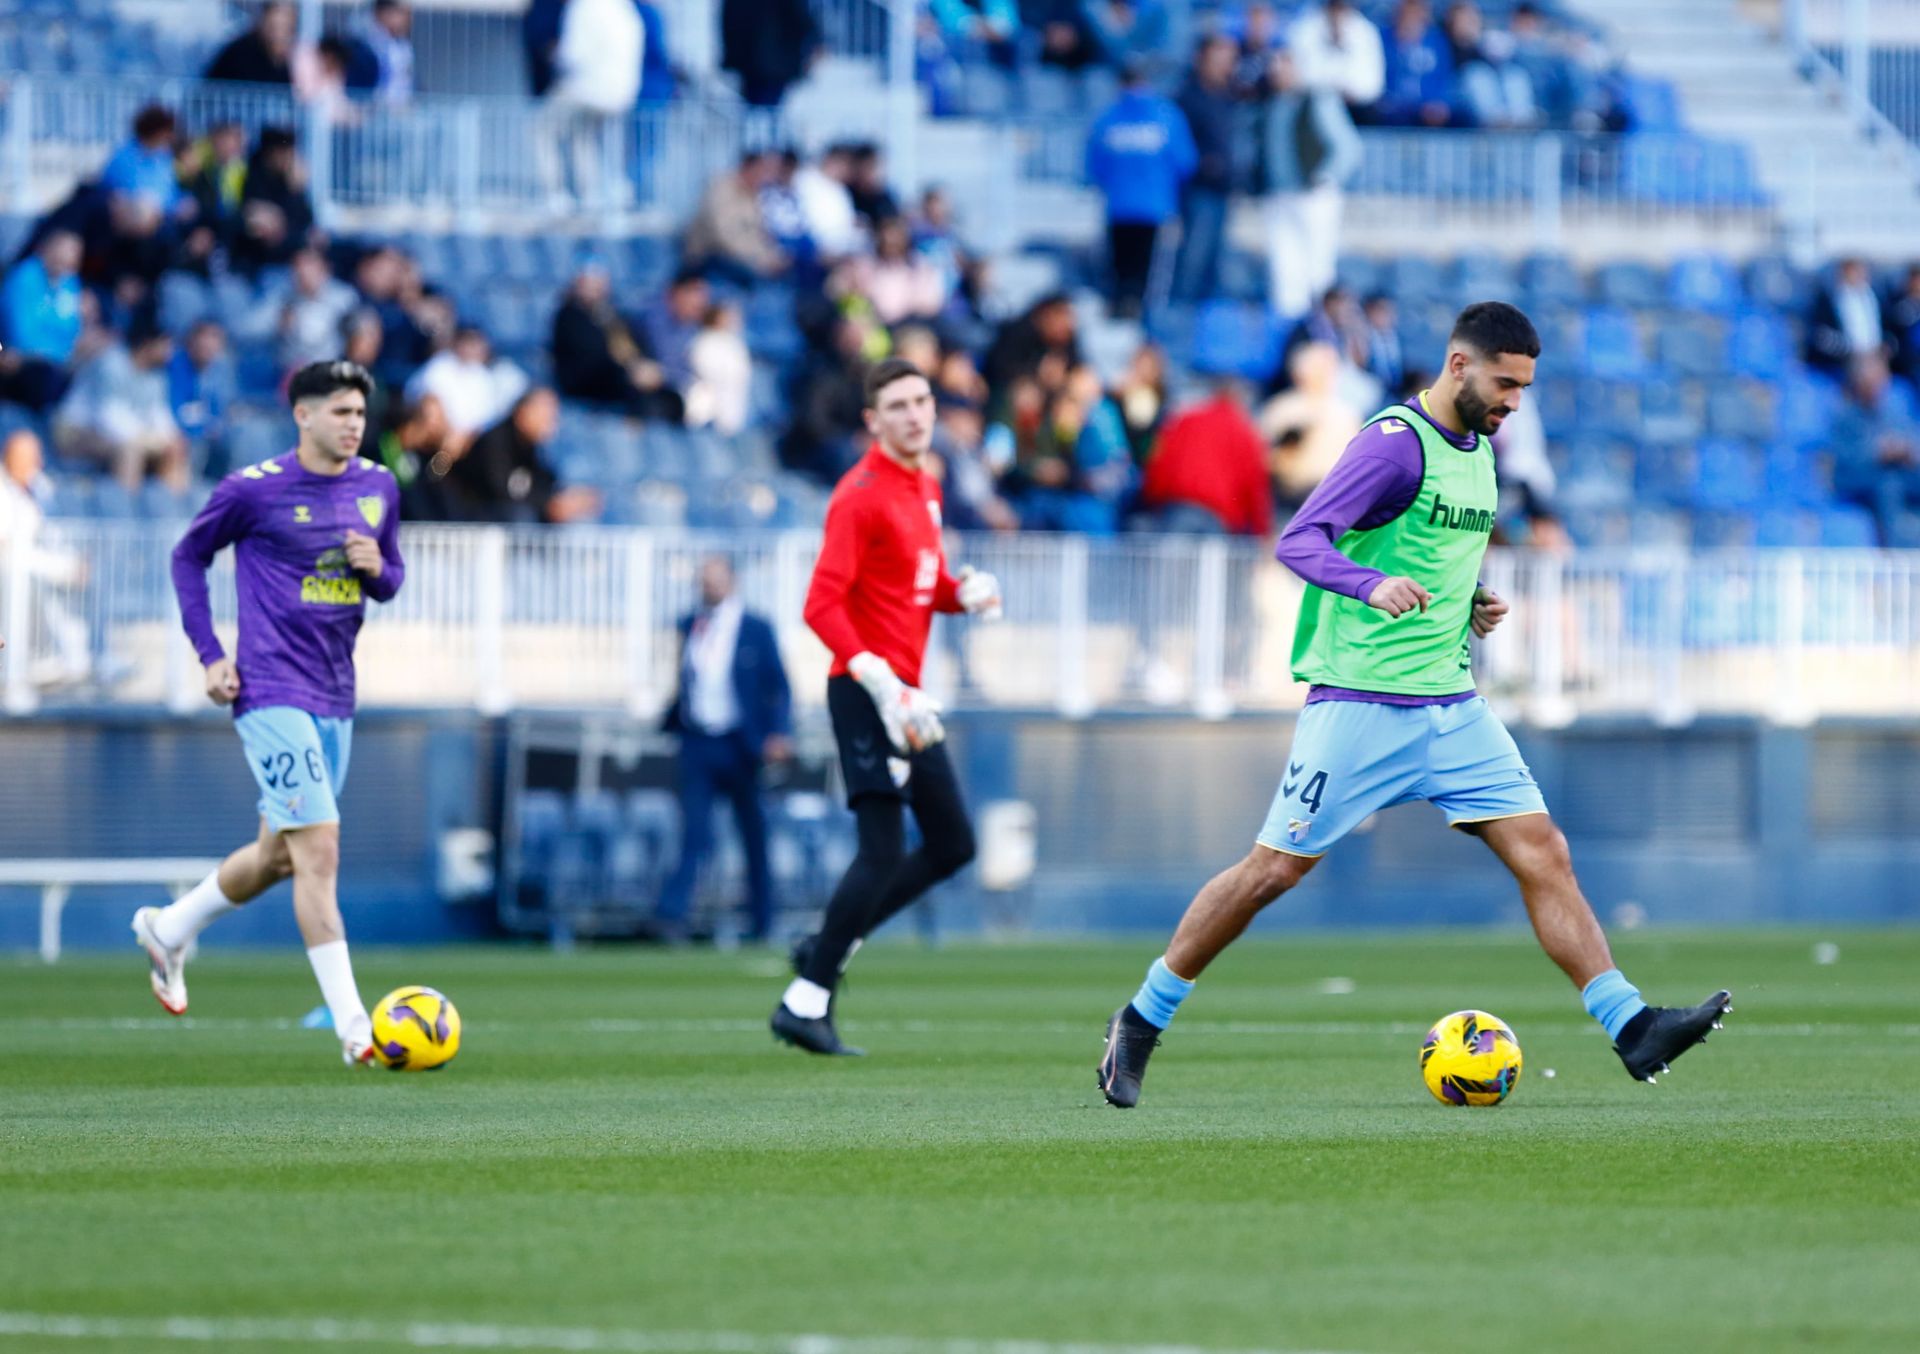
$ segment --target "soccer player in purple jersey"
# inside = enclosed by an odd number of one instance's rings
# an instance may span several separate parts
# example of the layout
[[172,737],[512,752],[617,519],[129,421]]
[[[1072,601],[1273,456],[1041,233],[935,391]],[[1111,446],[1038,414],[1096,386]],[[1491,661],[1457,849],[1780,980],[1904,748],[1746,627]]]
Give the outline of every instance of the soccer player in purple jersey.
[[[355,984],[337,898],[340,795],[347,771],[355,697],[354,647],[368,600],[390,601],[403,583],[404,565],[398,546],[398,486],[388,470],[356,454],[365,434],[371,378],[357,363],[335,361],[310,364],[293,375],[288,394],[300,436],[295,450],[235,472],[222,481],[172,553],[172,575],[185,630],[205,667],[207,695],[217,704],[229,705],[261,795],[258,839],[231,854],[214,873],[170,906],[141,908],[132,920],[135,937],[150,955],[152,989],[164,1008],[177,1016],[187,1010],[184,962],[187,945],[207,926],[291,875],[296,919],[348,1064],[372,1061],[371,1021]],[[235,551],[239,617],[238,658],[227,655],[214,631],[206,573],[216,555],[230,544]]]

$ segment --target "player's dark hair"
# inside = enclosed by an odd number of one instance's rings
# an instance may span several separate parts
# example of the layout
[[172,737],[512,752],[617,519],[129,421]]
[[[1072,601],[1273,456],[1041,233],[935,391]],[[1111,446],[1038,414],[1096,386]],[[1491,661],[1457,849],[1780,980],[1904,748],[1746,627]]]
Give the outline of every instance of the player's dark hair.
[[1541,349],[1538,334],[1528,317],[1516,307],[1505,302],[1489,301],[1469,305],[1457,317],[1449,341],[1469,347],[1488,359],[1509,353],[1537,359]]
[[925,374],[914,364],[902,358],[895,357],[885,359],[871,366],[868,370],[863,383],[863,408],[874,409],[879,395],[882,390],[896,381],[909,377],[925,378]]
[[288,395],[290,405],[309,399],[324,399],[342,390],[356,390],[364,397],[370,398],[374,388],[373,380],[367,371],[359,364],[343,360],[310,363],[296,371],[289,382]]

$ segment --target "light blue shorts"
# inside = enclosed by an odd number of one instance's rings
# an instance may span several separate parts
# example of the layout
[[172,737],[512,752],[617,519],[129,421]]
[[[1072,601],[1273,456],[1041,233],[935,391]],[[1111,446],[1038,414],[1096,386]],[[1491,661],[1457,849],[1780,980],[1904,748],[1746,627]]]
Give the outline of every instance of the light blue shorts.
[[235,724],[260,791],[259,812],[276,832],[339,821],[338,797],[345,784],[351,747],[352,720],[318,716],[292,706],[272,706],[252,710],[236,719]]
[[1425,799],[1444,810],[1449,827],[1546,812],[1544,800],[1512,738],[1482,697],[1454,704],[1409,707],[1370,702],[1322,701],[1307,705],[1297,724],[1284,778],[1257,840],[1262,845],[1294,855],[1319,856],[1376,811],[1405,802]]

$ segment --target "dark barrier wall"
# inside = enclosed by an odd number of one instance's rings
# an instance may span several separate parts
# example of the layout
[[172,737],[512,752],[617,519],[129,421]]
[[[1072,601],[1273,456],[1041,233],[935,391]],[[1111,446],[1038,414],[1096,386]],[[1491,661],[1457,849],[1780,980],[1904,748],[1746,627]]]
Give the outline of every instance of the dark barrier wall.
[[[1920,724],[1828,723],[1804,730],[1708,721],[1678,730],[1591,721],[1563,731],[1516,731],[1603,919],[1635,907],[1653,924],[1920,921]],[[1166,929],[1203,879],[1248,851],[1283,764],[1292,721],[1282,718],[1206,723],[1177,718],[1109,718],[1074,724],[1047,717],[993,714],[956,717],[952,740],[972,802],[1023,798],[1038,810],[1036,878],[997,912],[1026,912],[1040,930]],[[0,728],[0,856],[217,855],[247,839],[253,828],[255,791],[225,720],[130,716],[13,721]],[[503,726],[466,714],[367,714],[358,721],[343,820],[343,902],[352,936],[367,943],[442,940],[493,933],[493,898],[449,905],[437,893],[438,842],[448,828],[498,826]],[[1519,923],[1525,917],[1514,886],[1481,844],[1445,829],[1436,810],[1411,804],[1385,812],[1334,851],[1301,888],[1262,917],[1261,927]],[[70,946],[123,945],[136,891],[80,890],[69,905],[64,937]],[[218,943],[292,942],[295,934],[284,887],[209,934]],[[0,948],[30,948],[38,937],[34,891],[0,889]],[[963,876],[937,902],[941,925],[965,930],[975,917],[973,880]]]

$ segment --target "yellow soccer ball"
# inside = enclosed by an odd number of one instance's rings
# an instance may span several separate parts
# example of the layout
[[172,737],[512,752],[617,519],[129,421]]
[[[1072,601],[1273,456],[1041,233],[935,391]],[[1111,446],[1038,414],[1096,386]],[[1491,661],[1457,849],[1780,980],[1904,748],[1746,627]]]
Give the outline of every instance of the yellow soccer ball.
[[1492,1106],[1500,1104],[1512,1091],[1522,1073],[1522,1051],[1511,1028],[1488,1012],[1468,1009],[1451,1013],[1434,1024],[1420,1048],[1419,1065],[1426,1086],[1436,1099],[1450,1106]]
[[420,985],[396,989],[381,1000],[372,1013],[373,1043],[377,1059],[391,1070],[420,1071],[439,1068],[455,1057],[460,1045],[461,1019],[454,1005],[440,992]]

